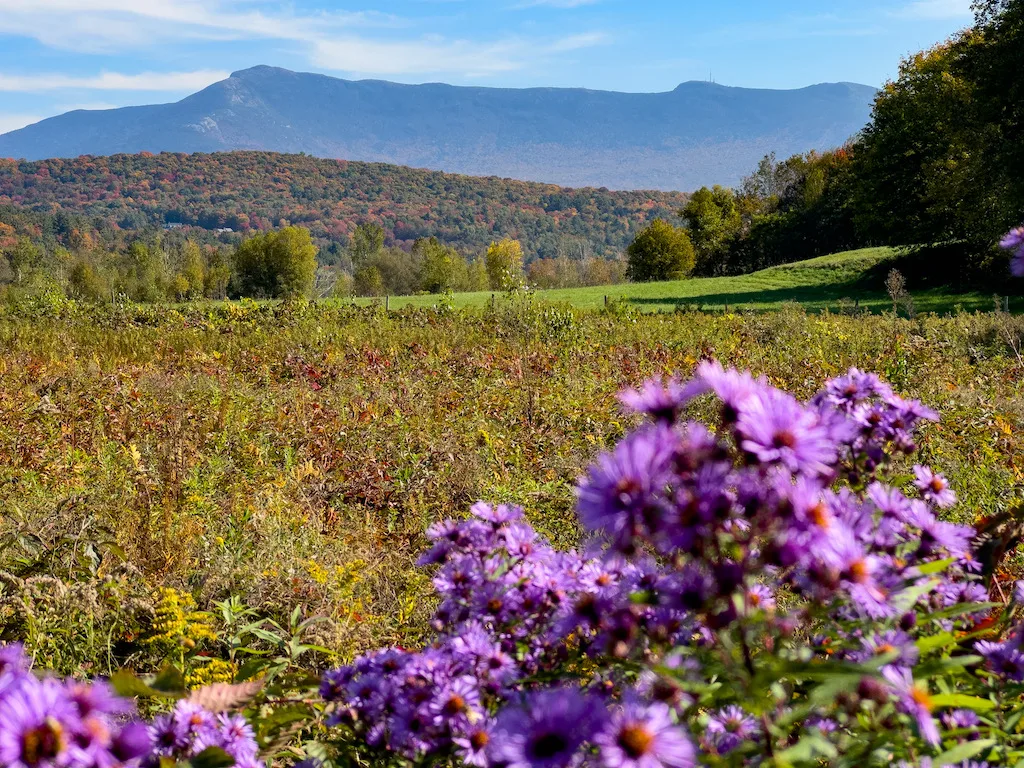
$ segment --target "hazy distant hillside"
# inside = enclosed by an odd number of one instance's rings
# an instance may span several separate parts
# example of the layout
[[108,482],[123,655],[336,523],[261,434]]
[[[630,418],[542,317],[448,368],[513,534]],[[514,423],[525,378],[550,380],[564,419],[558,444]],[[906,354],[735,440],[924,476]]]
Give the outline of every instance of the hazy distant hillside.
[[211,229],[226,227],[238,232],[269,229],[285,223],[307,226],[322,245],[345,242],[354,225],[367,220],[382,224],[390,240],[400,244],[431,235],[467,251],[479,250],[503,235],[521,239],[528,255],[611,255],[619,253],[645,223],[656,216],[671,217],[686,203],[683,194],[662,192],[613,192],[595,189],[575,189],[495,178],[478,178],[379,164],[360,163],[263,152],[237,152],[210,154],[147,154],[21,162],[0,159],[0,203],[43,212],[61,210],[93,216],[106,226],[134,229],[176,222]]
[[788,91],[731,88],[709,83],[688,81],[669,93],[644,94],[568,89],[496,89],[432,84],[411,86],[379,81],[352,81],[261,66],[239,72],[177,103],[99,111],[76,111],[0,136],[0,157],[37,159],[150,151],[201,152],[246,149],[309,153],[321,157],[384,162],[476,175],[494,175],[577,186],[689,190],[711,183],[734,184],[771,150],[780,156],[838,146],[865,125],[876,90],[856,84],[826,84]]

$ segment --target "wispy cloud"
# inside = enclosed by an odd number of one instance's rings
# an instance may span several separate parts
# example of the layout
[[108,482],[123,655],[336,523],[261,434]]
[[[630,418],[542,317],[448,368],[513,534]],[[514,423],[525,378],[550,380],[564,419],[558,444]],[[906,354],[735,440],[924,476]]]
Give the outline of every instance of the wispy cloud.
[[950,20],[961,19],[968,20],[972,17],[971,0],[917,0],[892,13],[895,17],[925,20]]
[[200,89],[229,76],[228,72],[212,70],[162,73],[150,72],[129,75],[107,72],[92,76],[71,76],[59,74],[13,75],[0,73],[0,92],[34,92],[66,89],[112,91],[192,91]]
[[[30,37],[48,46],[97,53],[148,48],[163,42],[250,40],[275,40],[291,44],[316,67],[364,75],[405,76],[447,75],[476,77],[521,69],[556,55],[600,44],[607,38],[599,32],[576,31],[568,35],[525,39],[507,35],[492,39],[455,39],[434,35],[409,35],[410,21],[379,12],[280,12],[264,0],[0,0],[0,33]],[[106,75],[81,78],[43,75],[37,79],[17,77],[0,78],[0,91],[78,87],[102,90],[185,90],[184,79],[194,75],[196,88],[214,82],[204,73],[175,73],[163,81],[153,73],[135,76]],[[572,8],[595,0],[543,0],[544,4]]]
[[422,75],[459,74],[469,77],[479,77],[491,74],[520,70],[544,57],[601,44],[608,38],[603,33],[583,33],[545,41],[509,38],[487,43],[480,43],[464,40],[451,40],[433,36],[415,40],[386,41],[352,37],[347,38],[315,41],[313,51],[313,63],[322,68],[368,75]]
[[151,46],[154,41],[273,39],[302,42],[348,29],[372,27],[394,26],[398,20],[393,16],[372,11],[357,12],[274,13],[265,11],[267,4],[257,0],[11,0],[0,0],[0,32],[33,38],[48,46],[88,52],[105,52],[127,46]]

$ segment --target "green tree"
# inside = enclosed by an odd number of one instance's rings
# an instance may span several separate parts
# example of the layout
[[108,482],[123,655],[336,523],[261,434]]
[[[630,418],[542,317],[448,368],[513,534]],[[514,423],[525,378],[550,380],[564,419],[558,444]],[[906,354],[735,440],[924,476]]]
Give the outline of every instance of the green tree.
[[380,270],[376,265],[368,264],[357,269],[353,277],[353,293],[358,296],[377,297],[383,296],[387,293],[384,279]]
[[413,244],[413,257],[420,265],[419,289],[430,293],[441,293],[466,289],[468,281],[467,263],[456,250],[441,243],[434,237],[427,239],[422,237]]
[[491,243],[487,250],[484,260],[489,281],[489,287],[493,290],[509,290],[523,285],[523,250],[519,241],[506,237],[500,241]]
[[467,265],[467,281],[466,290],[471,291],[486,291],[490,286],[489,279],[484,258],[478,257]]
[[687,222],[690,237],[698,263],[703,265],[720,259],[725,252],[731,239],[739,233],[742,221],[735,194],[730,190],[716,185],[712,188],[704,187],[694,193],[679,215]]
[[349,255],[353,265],[357,268],[368,263],[371,258],[383,250],[385,241],[385,231],[381,226],[373,222],[363,222],[355,228],[350,238],[349,249]]
[[310,296],[314,285],[317,265],[317,248],[312,242],[309,231],[298,227],[286,227],[277,231],[257,235],[242,242],[235,253],[235,263],[238,291],[242,296],[271,297]]
[[206,276],[206,267],[200,247],[192,240],[188,240],[183,244],[181,257],[182,263],[181,275],[187,283],[186,294],[188,298],[199,298],[203,296],[205,290]]
[[7,251],[7,260],[13,275],[13,282],[20,283],[24,281],[30,272],[41,264],[43,253],[28,237],[21,237],[13,247]]
[[655,219],[649,226],[639,232],[632,244],[627,249],[628,265],[626,271],[627,278],[634,282],[645,282],[680,279],[686,277],[693,269],[695,262],[695,251],[689,235],[685,230],[674,226],[662,219]]

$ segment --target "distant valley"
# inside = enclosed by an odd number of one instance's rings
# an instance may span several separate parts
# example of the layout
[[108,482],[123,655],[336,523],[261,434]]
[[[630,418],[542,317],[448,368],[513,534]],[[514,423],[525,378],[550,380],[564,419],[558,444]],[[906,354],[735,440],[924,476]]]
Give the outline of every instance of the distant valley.
[[0,136],[0,158],[40,159],[143,152],[212,152],[244,149],[307,154],[324,158],[384,162],[462,174],[505,177],[571,186],[690,191],[705,184],[735,185],[769,151],[779,156],[840,146],[867,123],[876,89],[850,83],[824,84],[788,91],[733,88],[706,82],[688,82],[666,93],[631,93],[555,88],[509,89],[452,86],[442,84],[404,85],[381,81],[352,81],[261,66],[244,70],[176,103],[94,111],[73,111]]

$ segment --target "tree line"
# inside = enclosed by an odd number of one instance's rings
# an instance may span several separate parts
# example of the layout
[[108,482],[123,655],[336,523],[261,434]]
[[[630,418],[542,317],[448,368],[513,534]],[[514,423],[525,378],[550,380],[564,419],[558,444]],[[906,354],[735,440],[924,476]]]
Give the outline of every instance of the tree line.
[[1006,255],[996,247],[999,237],[1024,218],[1024,0],[983,0],[974,3],[975,24],[952,38],[902,61],[898,76],[878,93],[869,125],[843,148],[780,159],[767,155],[737,189],[706,187],[695,192],[678,212],[683,228],[659,220],[638,237],[630,248],[631,277],[642,279],[667,279],[687,274],[710,275],[737,274],[854,248],[882,245],[906,247],[907,276],[915,281],[1000,283],[1006,274]]
[[433,237],[416,239],[408,251],[386,243],[385,229],[372,221],[356,225],[345,249],[322,252],[308,228],[290,226],[225,242],[209,236],[196,239],[194,230],[152,231],[136,239],[103,240],[88,218],[59,213],[56,221],[53,216],[9,208],[0,210],[0,292],[13,296],[50,289],[64,291],[69,297],[104,302],[122,297],[144,302],[237,298],[380,296],[483,290],[508,290],[527,285],[544,288],[607,284],[624,280],[625,264],[620,260],[583,255],[535,259],[527,265],[522,243],[510,238],[495,239],[481,254],[465,254]]

